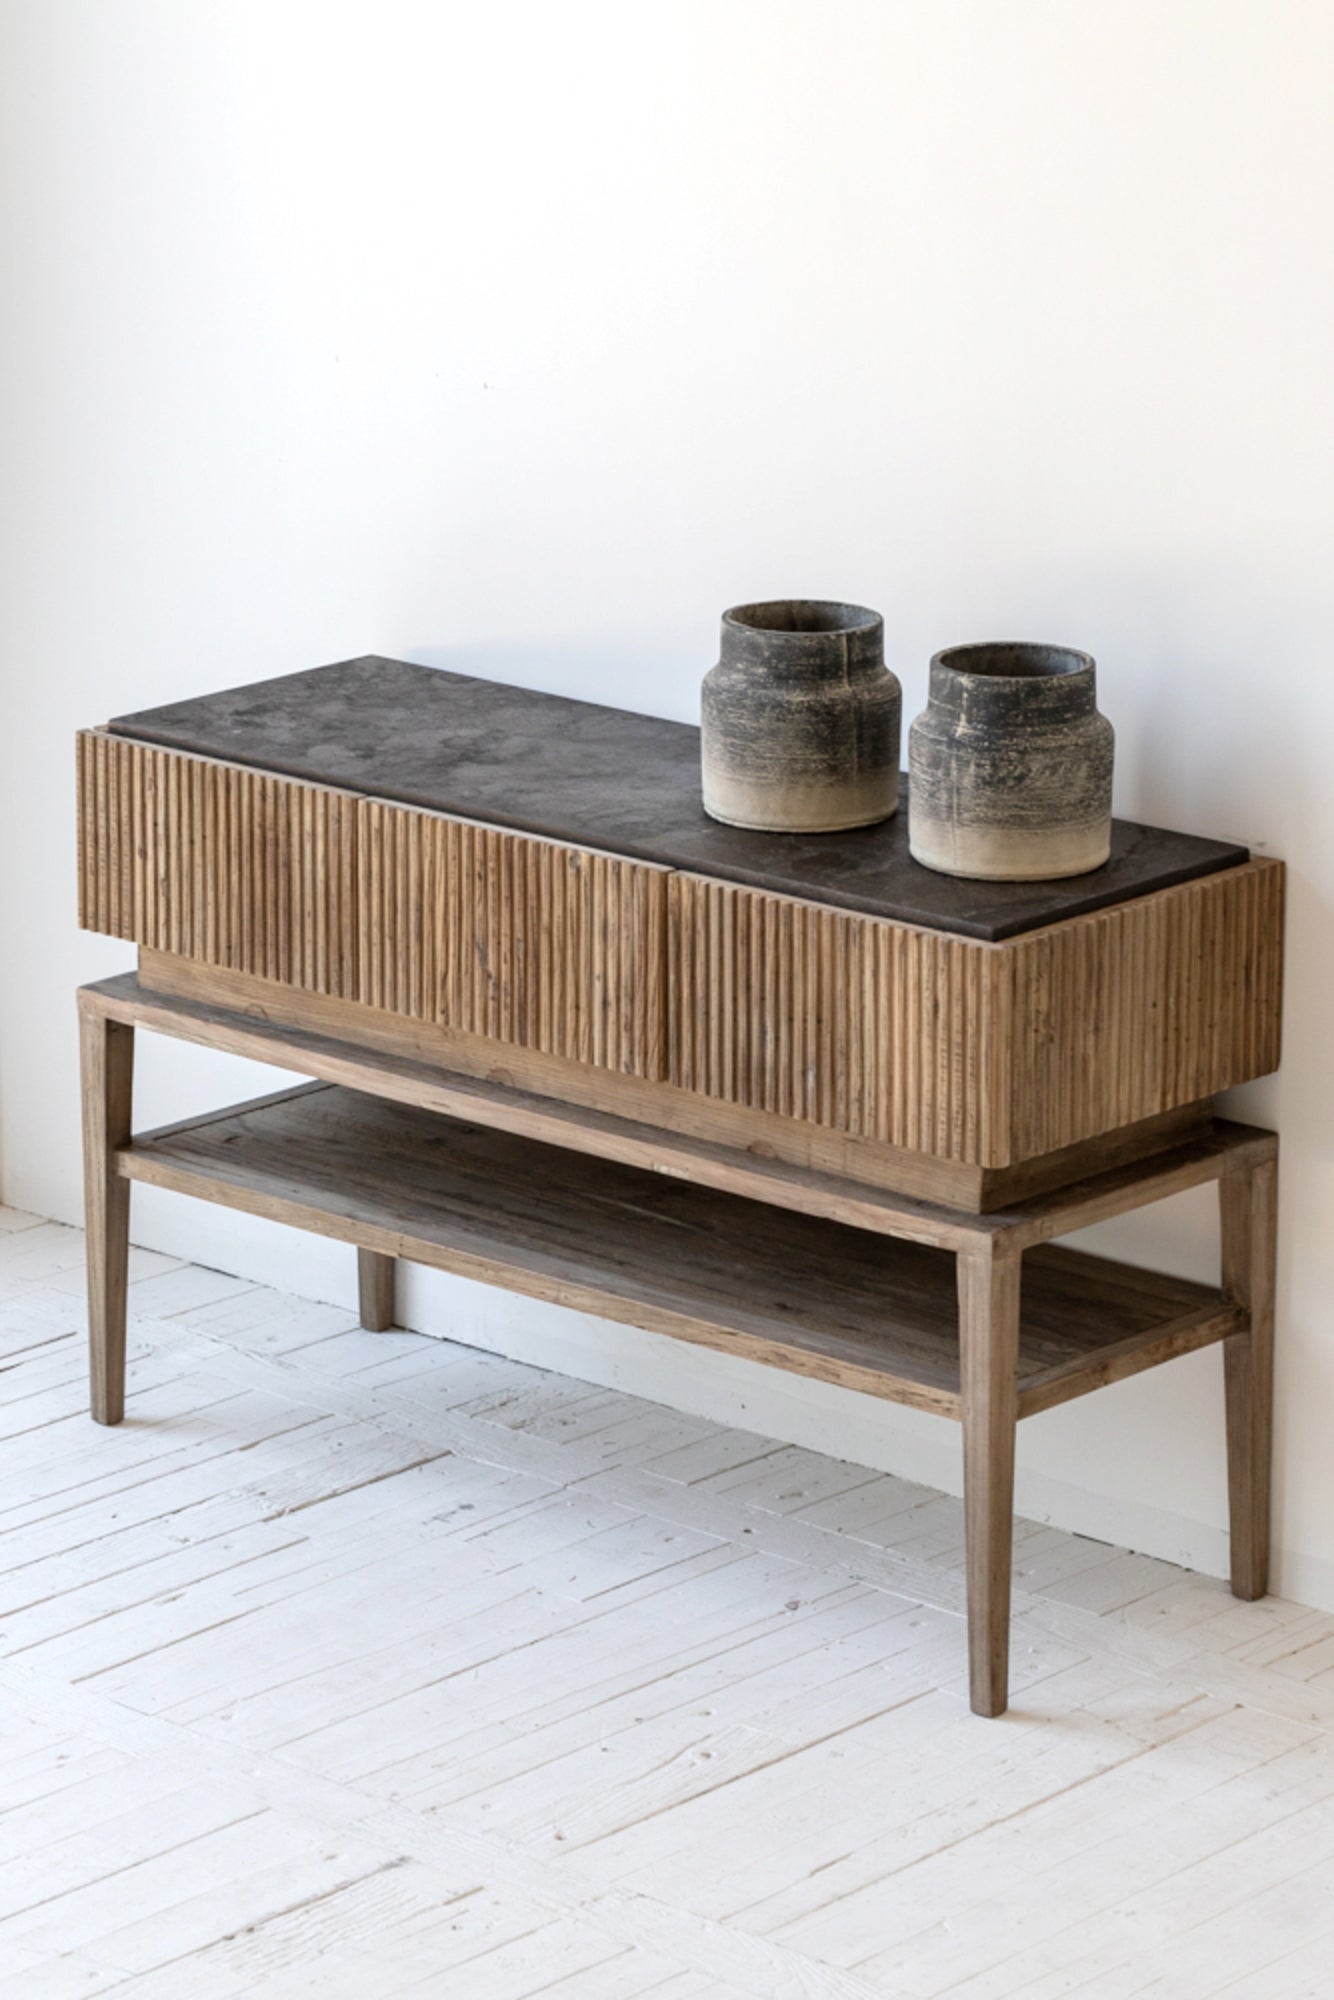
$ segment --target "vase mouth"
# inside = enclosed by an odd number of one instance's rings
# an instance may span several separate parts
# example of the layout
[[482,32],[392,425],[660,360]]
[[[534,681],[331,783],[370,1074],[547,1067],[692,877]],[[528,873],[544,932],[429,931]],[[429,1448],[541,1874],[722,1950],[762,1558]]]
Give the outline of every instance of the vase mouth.
[[933,670],[938,668],[961,675],[994,682],[1053,681],[1091,673],[1097,664],[1090,654],[1064,646],[1024,641],[993,641],[958,645],[936,653],[930,663]]
[[867,607],[837,601],[815,600],[775,600],[738,605],[723,613],[723,624],[758,633],[824,635],[875,630],[882,625],[881,614]]

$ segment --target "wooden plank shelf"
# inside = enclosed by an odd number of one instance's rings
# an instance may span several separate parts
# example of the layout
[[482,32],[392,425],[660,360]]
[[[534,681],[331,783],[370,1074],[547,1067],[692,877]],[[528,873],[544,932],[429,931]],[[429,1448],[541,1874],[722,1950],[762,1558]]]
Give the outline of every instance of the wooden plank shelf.
[[503,1130],[559,1149],[577,1151],[830,1220],[955,1251],[985,1236],[1003,1236],[1022,1249],[1215,1180],[1228,1162],[1240,1166],[1268,1156],[1271,1134],[1227,1120],[1208,1117],[1182,1141],[1129,1164],[1111,1158],[1054,1193],[1037,1194],[1000,1212],[978,1215],[882,1188],[850,1176],[771,1157],[763,1148],[726,1144],[516,1086],[505,1069],[486,1077],[457,1071],[393,1043],[382,1047],[270,1019],[265,1015],[160,992],[129,972],[80,989],[83,1013],[129,1027],[148,1029],[401,1103]]
[[[954,1256],[946,1249],[904,1241],[512,1133],[331,1084],[314,1083],[140,1135],[115,1151],[117,1173],[334,1237],[389,1258],[401,1257],[956,1418],[960,1415],[959,1307]],[[1044,1244],[1023,1253],[1018,1410],[1024,1416],[1243,1329],[1245,1314],[1218,1289]]]

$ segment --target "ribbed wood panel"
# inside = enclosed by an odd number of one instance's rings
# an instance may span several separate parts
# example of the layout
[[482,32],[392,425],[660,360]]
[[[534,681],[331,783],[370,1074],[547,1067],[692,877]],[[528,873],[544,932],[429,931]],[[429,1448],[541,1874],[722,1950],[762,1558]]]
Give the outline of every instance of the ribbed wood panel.
[[994,947],[702,878],[676,874],[671,881],[673,984],[669,1008],[671,1080],[685,1089],[951,1160],[984,1162],[1001,1146],[1008,1102],[1001,1052],[1007,1033],[1003,962]]
[[983,1168],[1009,1166],[1191,1104],[1278,1066],[1281,1000],[1282,866],[1254,863],[996,945],[928,932],[701,878],[673,876],[669,1076],[684,1089]]
[[664,1069],[663,996],[666,941],[666,871],[94,732],[79,737],[80,923],[141,946],[640,1077],[661,1078]]
[[647,1078],[661,1078],[665,1066],[662,1016],[666,942],[666,870],[368,799],[357,801],[361,895],[359,998],[368,1005],[438,1022],[449,1028]]
[[1007,1168],[1184,1107],[1278,1066],[1283,867],[1261,861],[993,945],[580,849],[90,731],[80,738],[80,922],[153,950],[651,1082],[969,1168]]
[[1253,863],[1014,940],[1001,948],[1013,963],[1012,1016],[1024,1029],[1015,1039],[1010,1102],[1011,1158],[1032,1157],[1198,1100],[1278,1068],[1282,993],[1283,867],[1274,861]]
[[80,923],[143,946],[339,997],[357,998],[357,800],[260,772],[216,764],[89,731],[79,736],[80,826]]

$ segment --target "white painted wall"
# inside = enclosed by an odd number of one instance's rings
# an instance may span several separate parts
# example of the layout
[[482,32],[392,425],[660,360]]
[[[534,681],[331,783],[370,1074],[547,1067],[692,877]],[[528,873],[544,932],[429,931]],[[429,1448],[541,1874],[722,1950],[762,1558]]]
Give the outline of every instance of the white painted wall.
[[[725,604],[775,594],[839,595],[880,606],[911,716],[935,646],[974,637],[1032,635],[1092,649],[1117,734],[1120,813],[1246,840],[1291,862],[1287,1062],[1279,1079],[1238,1093],[1236,1109],[1284,1132],[1278,1503],[1281,1587],[1334,1608],[1334,1099],[1327,996],[1333,984],[1334,392],[1331,387],[1334,9],[1286,0],[684,0],[465,5],[417,0],[8,0],[0,78],[6,245],[2,1063],[3,1186],[10,1201],[71,1220],[79,1214],[73,986],[130,964],[129,949],[75,931],[71,732],[109,714],[372,649],[690,719]],[[1021,1434],[1024,1507],[1213,1571],[1224,1565],[1220,1363],[1214,1352],[1032,1422]],[[957,1436],[947,1427],[667,1343],[419,1274],[408,1291],[413,1322],[957,1487]],[[187,1203],[136,1193],[138,1239],[324,1295],[351,1296],[349,1254]],[[140,1105],[147,1122],[253,1088],[241,1065],[145,1041]],[[1211,1215],[1202,1197],[1102,1233],[1145,1259],[1209,1275]]]

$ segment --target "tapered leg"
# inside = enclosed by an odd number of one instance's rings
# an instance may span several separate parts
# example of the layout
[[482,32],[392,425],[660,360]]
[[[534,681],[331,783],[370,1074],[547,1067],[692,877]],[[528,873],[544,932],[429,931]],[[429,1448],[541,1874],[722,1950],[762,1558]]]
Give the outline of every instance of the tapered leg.
[[359,1309],[361,1326],[370,1331],[388,1331],[394,1324],[394,1288],[396,1260],[391,1255],[358,1248]]
[[980,1715],[997,1716],[1007,1707],[1021,1256],[1002,1240],[986,1236],[958,1255],[967,1594],[971,1706]]
[[1219,1184],[1223,1288],[1248,1310],[1249,1330],[1226,1340],[1224,1352],[1231,1549],[1231,1588],[1236,1597],[1253,1601],[1268,1590],[1272,1423],[1277,1161],[1275,1155],[1223,1176]]
[[121,1422],[124,1411],[126,1349],[125,1345],[130,1183],[116,1172],[115,1149],[129,1140],[131,1134],[134,1028],[81,1006],[80,1021],[91,1410],[95,1421],[110,1425]]

